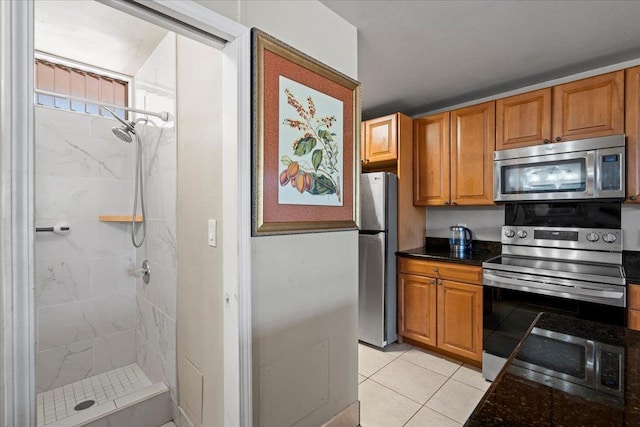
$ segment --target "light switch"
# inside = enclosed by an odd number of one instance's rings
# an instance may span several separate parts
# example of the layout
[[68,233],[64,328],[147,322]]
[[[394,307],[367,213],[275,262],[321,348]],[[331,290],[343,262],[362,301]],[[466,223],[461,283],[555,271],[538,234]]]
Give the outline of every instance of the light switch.
[[208,242],[209,246],[216,247],[217,245],[217,220],[209,220],[208,223]]

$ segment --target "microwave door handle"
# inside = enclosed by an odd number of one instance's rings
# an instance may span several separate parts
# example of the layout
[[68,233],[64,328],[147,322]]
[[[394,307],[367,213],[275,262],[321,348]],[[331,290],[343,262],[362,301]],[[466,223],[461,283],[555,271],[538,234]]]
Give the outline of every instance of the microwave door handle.
[[595,184],[600,174],[599,167],[596,163],[597,163],[597,150],[591,150],[586,153],[586,194],[587,197],[593,197],[597,195],[598,191]]

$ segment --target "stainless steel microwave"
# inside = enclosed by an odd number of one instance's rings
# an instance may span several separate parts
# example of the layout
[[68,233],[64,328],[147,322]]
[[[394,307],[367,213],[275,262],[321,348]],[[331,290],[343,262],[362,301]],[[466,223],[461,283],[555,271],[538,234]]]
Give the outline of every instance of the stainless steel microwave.
[[517,201],[604,199],[623,199],[625,195],[625,134],[611,136],[497,151],[494,152],[494,200],[502,202]]

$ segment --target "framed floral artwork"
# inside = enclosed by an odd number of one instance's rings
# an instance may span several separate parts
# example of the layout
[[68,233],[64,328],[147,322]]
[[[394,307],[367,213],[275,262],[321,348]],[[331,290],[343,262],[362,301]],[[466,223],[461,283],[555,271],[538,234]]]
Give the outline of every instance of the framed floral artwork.
[[266,235],[356,229],[359,215],[358,196],[359,160],[357,146],[359,140],[360,106],[359,83],[255,28],[252,30],[253,148],[252,164],[253,172],[253,236]]

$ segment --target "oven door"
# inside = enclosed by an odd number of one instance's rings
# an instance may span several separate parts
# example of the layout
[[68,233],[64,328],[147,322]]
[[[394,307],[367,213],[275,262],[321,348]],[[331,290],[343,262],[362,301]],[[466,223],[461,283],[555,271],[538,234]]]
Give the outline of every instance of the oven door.
[[494,161],[494,201],[551,200],[565,200],[594,198],[596,194],[594,183],[595,176],[596,150],[546,155]]

